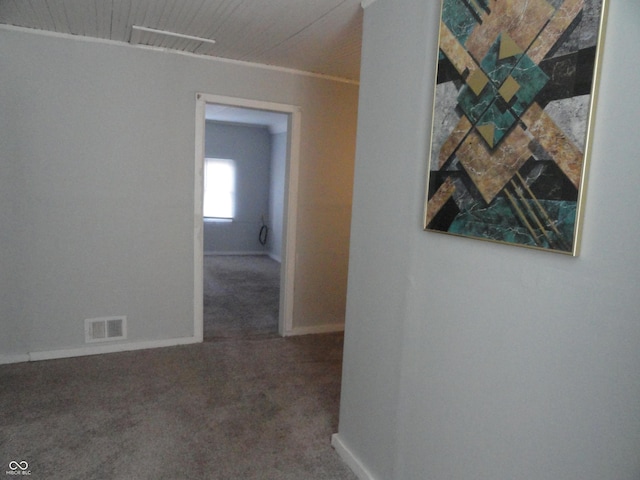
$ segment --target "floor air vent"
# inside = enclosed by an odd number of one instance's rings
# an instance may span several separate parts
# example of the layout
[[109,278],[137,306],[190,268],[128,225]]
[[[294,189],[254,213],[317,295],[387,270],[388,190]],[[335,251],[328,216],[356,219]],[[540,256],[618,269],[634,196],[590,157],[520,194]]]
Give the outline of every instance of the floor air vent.
[[88,319],[85,320],[85,342],[89,343],[109,341],[124,339],[126,338],[126,316],[121,316],[117,317],[107,317]]

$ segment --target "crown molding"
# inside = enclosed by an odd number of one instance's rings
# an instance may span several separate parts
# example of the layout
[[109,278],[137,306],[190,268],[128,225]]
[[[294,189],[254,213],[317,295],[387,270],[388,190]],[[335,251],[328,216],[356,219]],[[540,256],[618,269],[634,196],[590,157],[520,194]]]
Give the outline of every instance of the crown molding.
[[4,30],[38,35],[84,42],[111,45],[116,45],[151,51],[173,54],[212,61],[251,67],[287,73],[315,78],[320,78],[341,83],[355,85],[359,85],[359,80],[354,80],[342,77],[305,71],[292,68],[256,63],[242,60],[238,60],[199,54],[183,51],[170,49],[162,47],[151,46],[100,38],[91,37],[87,37],[79,35],[48,31],[31,28],[2,24],[0,22],[0,31]]
[[361,6],[364,10],[366,8],[375,2],[377,0],[361,0]]

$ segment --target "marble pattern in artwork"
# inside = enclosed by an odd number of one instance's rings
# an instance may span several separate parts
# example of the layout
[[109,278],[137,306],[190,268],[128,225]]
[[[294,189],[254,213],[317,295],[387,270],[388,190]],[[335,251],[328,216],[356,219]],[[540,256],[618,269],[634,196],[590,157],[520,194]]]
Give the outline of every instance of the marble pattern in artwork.
[[579,216],[588,151],[588,137],[605,0],[442,0],[437,82],[425,212],[425,229],[576,255],[578,248]]

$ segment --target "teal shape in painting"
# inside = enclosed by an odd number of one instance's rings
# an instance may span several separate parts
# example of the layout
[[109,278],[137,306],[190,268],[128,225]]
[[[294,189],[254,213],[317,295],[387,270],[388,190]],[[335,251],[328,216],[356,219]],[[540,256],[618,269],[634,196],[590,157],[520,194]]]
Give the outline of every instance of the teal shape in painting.
[[491,105],[496,100],[498,93],[495,87],[492,83],[488,83],[484,88],[478,97],[469,86],[465,84],[461,89],[458,95],[458,104],[467,117],[473,124],[477,123]]
[[[499,35],[479,65],[490,81],[477,96],[467,84],[463,85],[458,95],[458,105],[473,125],[493,125],[495,130],[495,136],[493,144],[488,146],[495,148],[518,119],[528,108],[550,79],[525,53],[519,53],[502,59],[498,58],[503,35]],[[499,89],[509,76],[516,81],[519,87],[513,98],[509,99],[508,107],[500,95]]]
[[502,35],[499,35],[495,42],[492,45],[485,56],[480,63],[482,69],[495,85],[501,85],[511,73],[520,59],[523,55],[519,54],[502,59],[499,59],[499,53],[502,40]]
[[549,78],[528,56],[524,55],[511,72],[511,76],[517,81],[520,87],[515,96],[515,101],[511,107],[516,115],[520,116],[524,113],[534,100],[538,94],[545,86],[549,82]]
[[492,147],[496,146],[500,142],[515,123],[517,119],[513,115],[504,101],[497,97],[495,100],[484,113],[477,122],[477,126],[488,125],[492,125],[494,129],[493,143],[489,145]]
[[515,114],[519,116],[526,111],[533,101],[538,93],[542,90],[549,80],[549,77],[524,53],[517,54],[503,59],[499,59],[499,51],[503,36],[499,34],[498,38],[491,47],[481,63],[481,67],[489,79],[499,88],[506,79],[510,76],[517,81],[520,86],[512,106]]
[[459,42],[464,45],[469,36],[478,23],[476,18],[468,7],[466,2],[459,0],[444,0],[442,12],[442,20]]
[[[460,212],[449,227],[448,232],[454,234],[469,236],[503,242],[569,251],[557,246],[562,242],[557,242],[556,234],[549,229],[546,233],[557,245],[550,245],[546,237],[540,232],[536,232],[538,244],[527,228],[523,225],[507,199],[499,197],[487,208],[474,208]],[[572,243],[576,214],[576,201],[562,201],[540,200],[538,201],[548,213],[550,218],[556,218],[556,226],[566,246]]]

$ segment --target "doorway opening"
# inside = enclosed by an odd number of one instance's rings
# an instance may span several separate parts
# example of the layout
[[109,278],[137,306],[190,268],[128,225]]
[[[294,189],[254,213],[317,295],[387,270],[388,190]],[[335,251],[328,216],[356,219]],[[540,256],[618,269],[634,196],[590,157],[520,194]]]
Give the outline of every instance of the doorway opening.
[[[295,242],[300,124],[300,109],[296,106],[199,93],[196,97],[196,140],[194,222],[194,332],[202,340],[211,334],[211,326],[208,320],[205,334],[204,281],[211,281],[209,267],[215,268],[228,278],[241,278],[232,271],[249,266],[242,274],[249,281],[244,283],[248,288],[245,305],[256,305],[258,295],[273,287],[274,267],[279,295],[277,299],[277,332],[284,337],[292,331]],[[252,183],[258,175],[254,168],[245,177],[253,177],[248,188],[245,182],[242,188],[252,193],[237,197],[238,218],[204,218],[203,213],[206,167],[214,151],[207,146],[207,136],[217,128],[240,132],[240,127],[233,130],[234,126],[266,127],[272,136],[273,146],[270,162],[266,169],[269,176],[268,181],[258,180],[262,186]],[[250,207],[249,197],[268,189],[268,202],[260,207]],[[259,276],[266,282],[267,286],[256,285]],[[238,161],[238,175],[242,175],[241,168],[248,168]],[[274,311],[274,305],[266,305],[267,309]],[[259,318],[256,327],[259,332],[261,326]],[[280,262],[275,268],[273,260]]]

